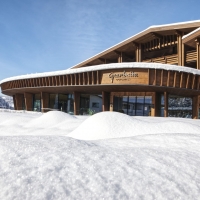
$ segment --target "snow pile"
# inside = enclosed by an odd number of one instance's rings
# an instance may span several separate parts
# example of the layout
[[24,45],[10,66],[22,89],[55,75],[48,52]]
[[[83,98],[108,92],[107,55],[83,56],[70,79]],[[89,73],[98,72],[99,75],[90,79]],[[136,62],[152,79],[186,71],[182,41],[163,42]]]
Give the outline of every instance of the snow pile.
[[[18,200],[25,199],[33,200],[70,199],[131,199],[138,200],[143,199],[147,200],[156,199],[199,199],[200,193],[200,152],[199,148],[200,144],[200,120],[165,118],[143,117],[131,117],[120,113],[110,112],[101,113],[90,116],[72,116],[57,111],[53,111],[45,114],[28,112],[23,113],[15,112],[0,112],[0,199],[9,200],[14,199]],[[115,139],[107,139],[107,138],[115,137]],[[77,136],[78,140],[73,138]]]
[[32,127],[37,126],[39,128],[49,128],[55,126],[59,127],[61,123],[62,123],[67,120],[67,121],[74,120],[75,118],[75,116],[70,115],[66,113],[58,111],[49,111],[38,118],[34,119],[28,123],[25,127]]
[[6,112],[0,112],[0,135],[5,135],[9,136],[18,135],[66,135],[72,131],[79,126],[81,122],[85,120],[87,118],[84,116],[77,116],[77,117],[58,111],[50,111],[44,114],[36,112],[26,112],[18,111],[18,112],[10,110],[10,113],[7,109]]
[[93,140],[113,138],[129,137],[139,135],[155,134],[166,133],[200,133],[200,124],[190,124],[194,120],[188,120],[189,123],[186,123],[174,118],[165,118],[163,121],[163,118],[155,118],[153,122],[144,121],[144,117],[131,117],[125,114],[120,113],[116,112],[101,112],[103,113],[98,113],[85,120],[81,125],[68,135],[69,136],[77,139],[86,140]]

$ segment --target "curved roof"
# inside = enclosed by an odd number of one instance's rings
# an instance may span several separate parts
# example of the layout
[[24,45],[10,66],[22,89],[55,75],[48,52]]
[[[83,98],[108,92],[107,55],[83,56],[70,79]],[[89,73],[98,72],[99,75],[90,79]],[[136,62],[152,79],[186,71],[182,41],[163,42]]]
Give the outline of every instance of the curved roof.
[[4,79],[1,82],[0,80],[0,84],[10,81],[17,80],[42,77],[53,76],[62,75],[79,73],[84,72],[95,71],[99,70],[116,69],[130,68],[132,69],[136,68],[151,69],[161,69],[174,71],[190,73],[200,75],[200,70],[194,69],[192,68],[179,66],[166,64],[153,63],[135,62],[129,62],[125,63],[116,63],[108,64],[96,65],[88,67],[72,69],[69,69],[60,71],[48,72],[32,74],[17,76]]
[[77,64],[70,68],[75,68],[82,67],[88,63],[103,56],[112,51],[116,50],[121,47],[131,42],[133,42],[137,43],[141,42],[143,37],[149,35],[147,34],[157,33],[162,34],[165,32],[169,31],[174,33],[177,31],[184,31],[188,29],[192,29],[188,31],[190,32],[199,27],[200,27],[200,20],[196,20],[194,21],[190,21],[177,23],[161,25],[151,26],[148,28],[140,32],[121,42],[101,52],[82,62]]

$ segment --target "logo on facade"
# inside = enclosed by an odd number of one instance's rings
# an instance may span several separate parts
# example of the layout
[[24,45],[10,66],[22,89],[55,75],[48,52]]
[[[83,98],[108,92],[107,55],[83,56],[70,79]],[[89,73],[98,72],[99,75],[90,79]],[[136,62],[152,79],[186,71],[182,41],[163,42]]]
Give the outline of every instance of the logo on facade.
[[129,81],[131,77],[132,78],[138,77],[138,73],[133,72],[133,71],[129,73],[128,73],[124,71],[123,73],[115,73],[111,72],[109,75],[109,79],[110,77],[111,79],[112,84],[115,78],[116,81]]

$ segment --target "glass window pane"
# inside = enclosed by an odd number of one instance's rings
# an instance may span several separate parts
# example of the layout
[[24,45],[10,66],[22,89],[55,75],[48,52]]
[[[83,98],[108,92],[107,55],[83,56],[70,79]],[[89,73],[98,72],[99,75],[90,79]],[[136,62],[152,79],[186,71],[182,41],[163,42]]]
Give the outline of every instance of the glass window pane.
[[39,94],[34,94],[33,97],[33,111],[35,111],[40,112],[41,110],[41,95]]
[[136,116],[143,116],[144,104],[144,96],[137,96],[136,109]]
[[137,115],[136,114],[135,112],[136,110],[135,111],[136,101],[136,97],[134,96],[129,96],[129,106],[128,115],[133,116]]

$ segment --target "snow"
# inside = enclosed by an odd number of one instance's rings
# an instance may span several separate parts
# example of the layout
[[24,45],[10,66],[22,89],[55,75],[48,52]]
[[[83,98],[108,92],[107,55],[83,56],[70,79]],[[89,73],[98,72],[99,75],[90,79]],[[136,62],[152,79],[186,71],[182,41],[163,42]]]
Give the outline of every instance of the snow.
[[182,39],[189,37],[191,35],[192,35],[200,30],[200,27],[191,32],[183,36]]
[[41,77],[53,76],[70,74],[86,72],[98,70],[117,69],[122,69],[129,68],[133,70],[136,69],[140,68],[143,69],[159,69],[170,70],[174,71],[190,73],[200,75],[200,70],[195,69],[188,67],[179,66],[166,64],[155,63],[135,62],[125,62],[121,63],[114,63],[108,64],[96,65],[88,67],[85,67],[73,69],[69,69],[60,71],[48,72],[32,74],[17,76],[4,79],[1,82],[0,80],[0,84],[4,83],[4,82],[22,79],[36,78]]
[[121,113],[111,112],[98,113],[92,116],[74,116],[57,111],[51,111],[45,114],[25,111],[12,111],[0,110],[0,199],[107,199],[199,199],[200,191],[200,152],[199,148],[200,144],[200,121],[196,120],[176,118],[140,117],[131,117]]

